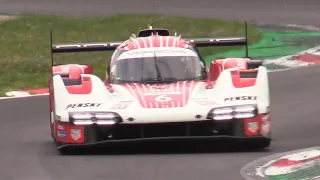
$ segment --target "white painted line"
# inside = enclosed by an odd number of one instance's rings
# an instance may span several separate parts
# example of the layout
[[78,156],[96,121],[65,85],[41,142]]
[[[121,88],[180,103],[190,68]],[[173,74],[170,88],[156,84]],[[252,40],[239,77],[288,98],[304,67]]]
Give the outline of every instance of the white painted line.
[[18,97],[0,97],[0,100],[10,99],[23,98],[34,97],[41,96],[45,96],[50,94],[48,93],[44,93],[46,94],[42,94],[30,95]]
[[10,92],[6,92],[5,94],[10,97],[14,96],[15,97],[23,97],[31,95],[27,92],[16,91],[12,91]]

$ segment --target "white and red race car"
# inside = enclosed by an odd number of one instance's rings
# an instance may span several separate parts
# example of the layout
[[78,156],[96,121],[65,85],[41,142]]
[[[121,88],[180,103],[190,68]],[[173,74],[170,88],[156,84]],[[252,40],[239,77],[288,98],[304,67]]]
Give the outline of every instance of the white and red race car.
[[201,138],[206,139],[221,137],[242,139],[249,146],[257,148],[264,148],[269,146],[271,139],[269,88],[267,71],[260,61],[252,60],[248,57],[217,59],[212,61],[209,70],[205,68],[204,61],[198,51],[198,47],[219,46],[247,45],[247,37],[184,39],[176,35],[170,35],[167,29],[155,28],[151,27],[140,31],[138,35],[134,35],[124,42],[110,42],[52,45],[51,51],[52,61],[54,53],[59,53],[93,51],[114,51],[107,69],[104,81],[92,74],[92,66],[76,64],[53,65],[50,77],[50,95],[51,129],[53,138],[60,152],[65,147],[113,142],[144,141],[195,139]]

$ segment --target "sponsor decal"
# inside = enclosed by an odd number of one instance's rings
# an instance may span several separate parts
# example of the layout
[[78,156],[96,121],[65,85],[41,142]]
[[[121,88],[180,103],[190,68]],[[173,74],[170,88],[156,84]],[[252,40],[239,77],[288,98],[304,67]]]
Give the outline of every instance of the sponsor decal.
[[58,130],[64,130],[65,129],[64,126],[58,124],[57,127]]
[[116,104],[112,106],[111,109],[123,109],[127,108],[129,104]]
[[270,129],[270,124],[268,123],[263,123],[261,129],[261,134],[263,135],[267,135],[270,131],[271,127]]
[[113,105],[111,108],[112,109],[124,109],[128,107],[132,102],[131,100],[129,101],[124,101],[118,102],[118,103]]
[[268,134],[271,130],[270,114],[268,114],[262,117],[261,134],[264,135]]
[[172,90],[174,87],[174,85],[157,85],[155,86],[149,86],[150,91],[148,92],[143,93],[144,96],[148,96],[161,95],[178,95],[183,93],[179,91]]
[[258,123],[256,122],[249,122],[247,127],[250,132],[255,134],[256,132],[257,134],[258,128]]
[[257,100],[257,96],[237,96],[233,97],[228,97],[224,98],[224,101],[235,101],[250,100]]
[[83,48],[98,47],[105,47],[119,45],[122,43],[118,43],[114,42],[116,43],[100,43],[84,44],[79,44],[63,45],[56,46],[54,47],[58,49],[63,48],[61,49],[66,48]]
[[195,42],[199,41],[212,42],[227,41],[237,40],[241,40],[243,38],[216,38],[218,39],[214,38],[215,39],[209,38],[198,38],[196,39],[191,39],[190,42]]
[[193,98],[192,100],[202,106],[217,105],[217,104],[214,100],[207,98]]
[[75,104],[68,104],[66,108],[66,109],[73,108],[89,107],[100,107],[102,103],[79,103]]
[[80,139],[81,137],[81,130],[77,129],[71,129],[71,138],[75,140],[76,141]]
[[141,51],[129,52],[128,55],[143,55],[149,53],[149,54],[166,53],[182,53],[182,54],[186,53],[186,50],[182,49],[151,49],[153,50],[146,49],[148,50],[142,49]]
[[61,68],[61,72],[64,73],[69,73],[69,66],[65,66]]
[[67,133],[62,131],[57,131],[58,137],[65,138],[67,137]]

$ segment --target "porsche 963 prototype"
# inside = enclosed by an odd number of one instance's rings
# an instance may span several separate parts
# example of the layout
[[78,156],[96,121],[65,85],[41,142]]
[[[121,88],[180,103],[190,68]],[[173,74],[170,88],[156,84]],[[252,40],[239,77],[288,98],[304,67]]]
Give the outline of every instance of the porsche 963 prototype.
[[[133,35],[127,40],[123,42],[106,42],[62,44],[52,44],[52,31],[51,35],[51,50],[52,64],[49,87],[50,93],[50,121],[52,136],[59,151],[68,146],[86,145],[122,141],[145,141],[195,139],[206,139],[222,137],[243,139],[248,146],[259,148],[264,148],[269,146],[271,139],[269,88],[267,71],[259,60],[253,60],[247,56],[217,59],[211,61],[209,70],[205,67],[205,63],[198,50],[199,47],[220,46],[234,46],[243,45],[247,48],[247,34],[243,37],[203,38],[190,38],[186,39],[176,35],[171,35],[167,29],[149,27],[151,28],[139,30],[138,35]],[[90,51],[114,51],[110,61],[107,65],[105,79],[103,80],[93,74],[92,66],[84,64],[71,64],[55,65],[53,59],[53,54],[57,53],[80,52],[88,52]]]

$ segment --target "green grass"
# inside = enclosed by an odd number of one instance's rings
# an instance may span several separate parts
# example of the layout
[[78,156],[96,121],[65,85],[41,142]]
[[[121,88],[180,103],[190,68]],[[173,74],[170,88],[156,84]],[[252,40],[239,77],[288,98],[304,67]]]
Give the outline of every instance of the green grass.
[[[212,37],[235,36],[244,35],[244,26],[243,22],[225,21],[207,18],[203,19],[180,17],[165,16],[152,14],[126,14],[109,17],[68,17],[45,15],[24,15],[17,19],[9,21],[0,22],[0,92],[11,90],[34,88],[47,86],[48,78],[48,72],[50,65],[50,52],[49,29],[53,30],[54,43],[94,42],[101,41],[114,41],[125,40],[133,33],[137,33],[139,29],[146,28],[149,23],[154,27],[168,28],[172,33],[176,32],[186,38],[193,37]],[[57,63],[87,63],[93,65],[96,75],[103,77],[106,65],[109,61],[112,52],[91,52],[87,53],[72,53],[55,55],[55,59]],[[201,50],[203,56],[224,51],[244,47],[225,47],[221,48],[205,48]],[[248,25],[249,41],[251,44],[259,40],[261,35],[253,26]]]

